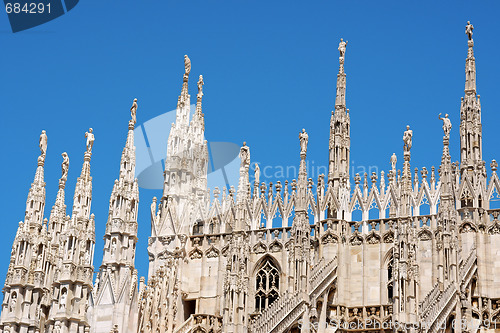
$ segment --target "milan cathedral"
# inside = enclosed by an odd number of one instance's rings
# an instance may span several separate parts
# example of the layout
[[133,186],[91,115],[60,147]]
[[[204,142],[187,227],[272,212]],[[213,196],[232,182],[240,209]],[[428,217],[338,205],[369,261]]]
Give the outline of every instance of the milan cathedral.
[[346,73],[344,69],[347,41],[341,40],[335,104],[330,123],[328,176],[320,175],[316,181],[308,177],[307,162],[308,133],[304,130],[299,133],[300,165],[297,180],[260,184],[260,170],[250,177],[250,148],[244,143],[240,151],[239,183],[224,189],[207,189],[208,153],[202,109],[203,77],[199,76],[196,108],[192,117],[188,89],[191,61],[186,55],[182,87],[177,103],[176,118],[169,135],[162,196],[150,204],[151,232],[148,242],[149,270],[147,279],[138,275],[134,265],[137,240],[139,188],[135,173],[134,131],[138,106],[134,100],[117,178],[110,196],[102,262],[98,268],[94,265],[95,219],[91,209],[92,195],[91,156],[95,138],[91,128],[87,133],[81,173],[77,180],[70,213],[64,201],[70,157],[63,152],[62,174],[54,205],[46,219],[44,169],[47,150],[47,133],[42,132],[35,176],[27,197],[25,216],[18,226],[13,244],[4,289],[0,320],[0,332],[37,333],[161,333],[404,332],[496,332],[500,327],[500,261],[495,258],[500,252],[500,209],[491,209],[490,203],[500,192],[497,161],[493,160],[488,171],[482,157],[481,102],[476,90],[476,66],[474,54],[473,26],[468,21],[465,72],[465,89],[460,106],[460,162],[452,162],[449,147],[452,125],[448,115],[438,117],[443,127],[442,156],[439,168],[411,169],[412,129],[408,125],[403,134],[402,169],[397,169],[397,154],[392,155],[388,173],[349,174],[350,144],[350,117],[346,102]]

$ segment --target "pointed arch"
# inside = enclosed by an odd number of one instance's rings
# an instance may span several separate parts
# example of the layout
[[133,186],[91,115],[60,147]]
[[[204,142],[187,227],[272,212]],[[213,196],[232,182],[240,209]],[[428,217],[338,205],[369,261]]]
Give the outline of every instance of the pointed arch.
[[254,272],[255,300],[255,311],[260,312],[271,305],[280,295],[280,286],[282,274],[277,261],[273,257],[266,255],[258,261],[254,268]]

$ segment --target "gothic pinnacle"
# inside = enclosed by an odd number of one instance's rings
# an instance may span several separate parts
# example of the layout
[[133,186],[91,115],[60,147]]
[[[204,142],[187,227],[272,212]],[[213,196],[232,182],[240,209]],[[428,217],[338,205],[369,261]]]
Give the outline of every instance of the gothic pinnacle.
[[199,79],[197,84],[198,86],[197,103],[196,108],[196,112],[198,116],[201,116],[202,114],[202,106],[203,88],[204,83],[203,78],[202,74],[201,76],[200,74]]
[[341,108],[345,109],[346,101],[345,103],[346,81],[346,75],[344,69],[345,53],[346,49],[347,41],[344,42],[342,37],[338,47],[340,56],[339,57],[339,72],[337,76],[337,85],[336,98],[335,107],[336,109]]
[[183,84],[181,92],[181,96],[179,98],[179,105],[183,107],[185,103],[188,98],[188,84],[189,76],[191,69],[191,62],[188,56],[184,54],[184,60],[185,72],[183,76]]

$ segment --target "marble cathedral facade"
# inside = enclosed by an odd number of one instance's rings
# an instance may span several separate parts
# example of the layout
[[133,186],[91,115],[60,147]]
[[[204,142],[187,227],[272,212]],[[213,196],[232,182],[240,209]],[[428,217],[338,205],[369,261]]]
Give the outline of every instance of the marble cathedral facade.
[[[204,115],[202,111],[203,80],[200,75],[195,114],[190,120],[190,97],[188,87],[191,64],[186,55],[182,88],[177,105],[177,115],[169,136],[162,198],[153,198],[150,208],[151,232],[148,242],[149,264],[148,278],[138,278],[134,264],[137,239],[139,191],[135,171],[134,125],[137,106],[135,100],[119,171],[110,198],[102,262],[94,279],[95,220],[91,213],[92,183],[90,163],[94,138],[91,129],[87,134],[87,147],[80,176],[77,181],[70,215],[66,215],[65,190],[69,161],[65,154],[58,193],[48,219],[44,218],[45,198],[44,165],[47,146],[46,134],[42,133],[35,177],[28,194],[25,216],[16,233],[7,273],[0,319],[0,332],[99,333],[177,333],[222,332],[226,333],[313,332],[493,332],[500,327],[500,260],[495,257],[500,251],[500,209],[490,209],[490,202],[500,191],[496,160],[492,161],[489,173],[482,158],[482,133],[480,97],[476,91],[476,71],[471,24],[465,29],[468,36],[465,89],[460,108],[460,162],[453,162],[449,150],[451,124],[447,116],[443,119],[443,153],[439,168],[411,170],[412,129],[404,131],[403,168],[397,171],[395,154],[391,160],[391,171],[354,176],[349,173],[350,119],[346,103],[345,42],[341,40],[335,108],[330,121],[329,172],[315,180],[309,178],[306,165],[308,136],[305,131],[300,133],[300,165],[298,178],[289,182],[261,183],[258,170],[250,183],[250,148],[244,144],[240,152],[239,183],[226,189],[207,189],[208,150],[204,135]],[[352,218],[359,209],[361,218]],[[373,219],[372,210],[379,216]]]

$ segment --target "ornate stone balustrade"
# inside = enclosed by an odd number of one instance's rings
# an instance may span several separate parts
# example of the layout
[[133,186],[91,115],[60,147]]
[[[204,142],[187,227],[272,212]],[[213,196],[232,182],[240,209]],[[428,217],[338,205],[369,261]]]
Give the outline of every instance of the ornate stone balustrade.
[[461,262],[459,270],[459,281],[462,282],[465,278],[467,274],[470,270],[476,261],[477,259],[476,249],[472,247],[471,252],[466,260]]
[[311,277],[309,281],[310,281],[310,291],[311,293],[315,292],[318,287],[325,281],[329,275],[333,273],[334,269],[335,271],[337,266],[336,264],[337,262],[337,258],[336,257],[330,261],[325,265],[324,263],[324,259],[322,259],[322,260],[318,266],[321,267],[316,271],[312,271]]
[[306,301],[298,295],[286,292],[277,299],[256,318],[250,325],[250,332],[255,333],[269,333],[274,332],[275,327],[278,325],[284,329],[285,322],[290,322],[286,318],[291,315],[294,317],[303,310],[301,305]]
[[428,311],[430,306],[437,298],[440,295],[439,284],[440,283],[436,282],[433,287],[424,298],[424,299],[419,305],[419,311],[422,317],[426,316],[426,311]]
[[427,310],[421,315],[422,320],[421,321],[428,329],[428,333],[434,332],[440,327],[441,321],[446,320],[448,315],[451,310],[454,303],[452,300],[456,295],[457,291],[457,287],[455,283],[450,283],[444,291],[439,293],[436,299],[429,305]]
[[319,262],[311,269],[310,274],[310,280],[316,279],[314,278],[322,271],[324,267],[325,259],[323,258],[321,258]]

